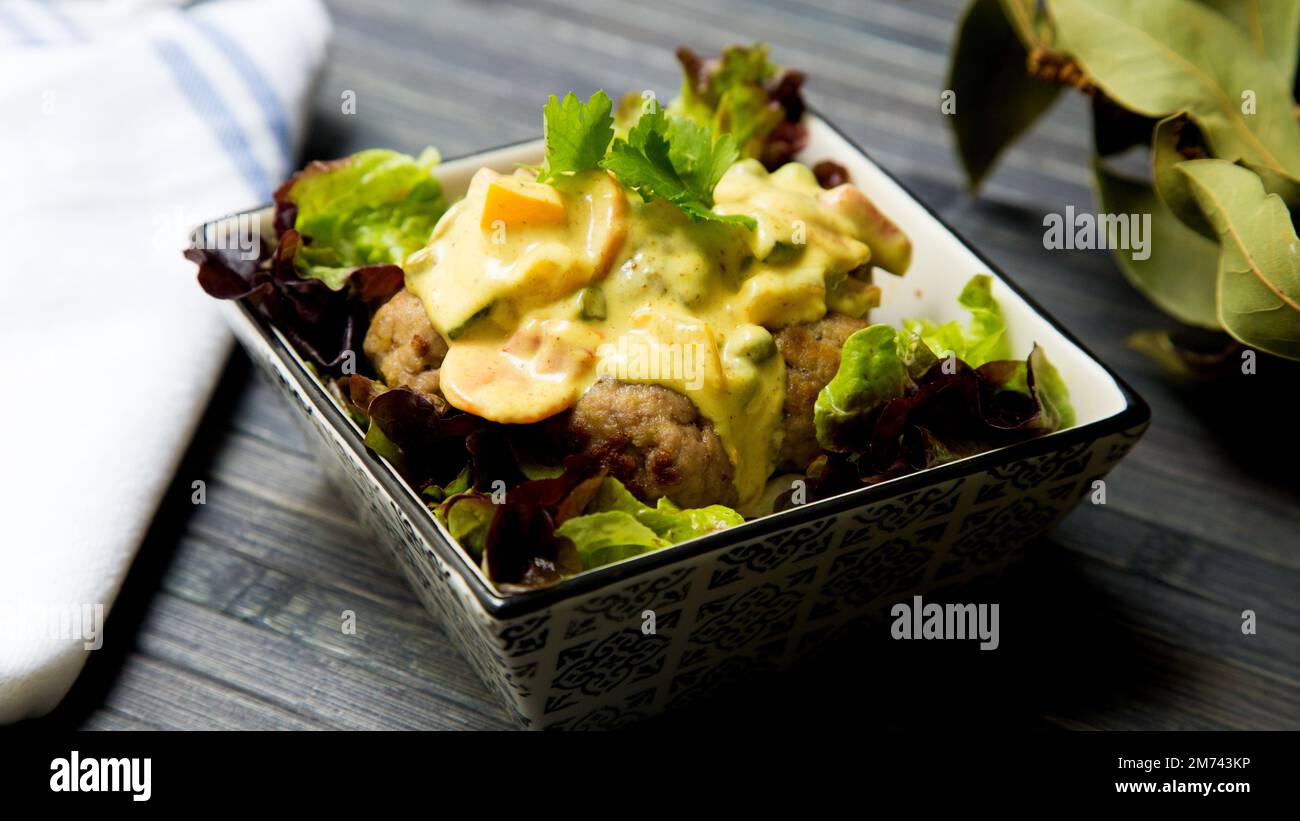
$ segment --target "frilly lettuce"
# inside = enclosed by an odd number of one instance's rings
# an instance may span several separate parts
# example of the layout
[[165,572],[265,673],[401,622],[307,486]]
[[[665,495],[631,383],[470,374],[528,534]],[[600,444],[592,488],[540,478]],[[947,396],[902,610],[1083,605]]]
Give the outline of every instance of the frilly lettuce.
[[[955,320],[940,325],[925,319],[904,319],[904,329],[912,335],[912,345],[918,336],[930,350],[921,355],[931,353],[942,359],[949,351],[972,368],[978,368],[986,363],[1011,359],[1013,355],[1006,334],[1006,324],[999,305],[992,295],[992,278],[984,273],[973,277],[964,287],[958,298],[958,304],[970,312],[970,322],[964,327]],[[1057,370],[1036,346],[1027,362],[1020,363],[1005,388],[1028,394],[1028,368],[1032,365],[1036,381],[1036,397],[1043,405],[1044,413],[1057,420],[1061,428],[1072,427],[1076,420],[1067,388]],[[918,372],[914,364],[912,372]]]
[[871,325],[851,335],[843,344],[838,372],[817,396],[814,408],[814,422],[818,441],[824,449],[832,451],[847,451],[869,431],[861,430],[863,424],[869,422],[885,403],[904,394],[911,381],[895,330],[887,325]]
[[978,367],[986,362],[1011,358],[1011,352],[1005,337],[1005,322],[1000,309],[991,292],[992,278],[980,273],[966,284],[958,298],[958,303],[972,313],[970,323],[964,328],[955,320],[941,325],[925,319],[904,319],[904,329],[921,337],[937,356],[944,357],[949,351],[972,367]]
[[1026,361],[1009,360],[1004,318],[991,293],[989,276],[974,277],[961,292],[959,303],[973,314],[966,327],[955,321],[940,325],[922,320],[905,320],[903,332],[884,325],[871,325],[851,335],[843,345],[839,370],[818,396],[813,411],[818,442],[829,455],[812,469],[824,479],[833,474],[834,493],[844,489],[842,479],[851,473],[860,481],[875,482],[1073,425],[1074,414],[1063,379],[1036,344]]
[[447,206],[439,181],[430,173],[440,160],[437,150],[426,148],[417,159],[388,149],[368,149],[337,161],[312,163],[275,191],[278,230],[295,230],[304,240],[294,259],[294,266],[301,277],[320,280],[333,290],[342,289],[355,269],[376,265],[401,265],[406,256],[422,247]]
[[653,508],[637,500],[617,479],[605,477],[582,514],[564,521],[556,530],[556,534],[571,541],[581,557],[585,570],[651,551],[743,523],[743,517],[732,509],[719,505],[684,510],[662,497]]
[[608,511],[586,514],[569,520],[556,529],[556,534],[573,542],[581,558],[584,570],[617,561],[667,546],[671,543],[640,522],[632,515],[622,511]]
[[472,494],[467,492],[457,498],[454,503],[446,506],[446,524],[452,537],[473,556],[477,559],[481,559],[484,553],[487,539],[496,510],[495,506],[489,497],[479,494]]
[[729,133],[733,135],[747,157],[759,157],[764,141],[785,117],[779,106],[771,106],[766,87],[776,69],[768,62],[766,45],[729,46],[716,61],[703,61],[684,48],[677,53],[684,70],[681,92],[670,104],[669,113],[688,118],[719,133]]
[[805,107],[800,92],[804,75],[795,71],[780,72],[769,60],[766,44],[749,46],[734,45],[725,48],[719,58],[704,59],[685,47],[677,49],[677,56],[683,70],[683,82],[679,95],[670,102],[669,115],[687,118],[719,135],[728,134],[734,137],[743,157],[761,159],[766,167],[773,169],[789,161],[807,139],[800,121]]
[[1035,378],[1035,398],[1040,402],[1046,416],[1055,417],[1056,423],[1053,429],[1062,429],[1072,427],[1076,422],[1076,415],[1069,396],[1069,390],[1058,370],[1050,362],[1039,346],[1035,346],[1028,361],[1027,372],[1032,372]]

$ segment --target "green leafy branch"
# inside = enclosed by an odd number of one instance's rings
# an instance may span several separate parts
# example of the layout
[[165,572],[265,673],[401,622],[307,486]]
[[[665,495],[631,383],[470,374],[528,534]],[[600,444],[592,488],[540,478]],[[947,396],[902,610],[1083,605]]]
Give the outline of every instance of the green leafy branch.
[[[1151,213],[1150,258],[1139,259],[1128,249],[1115,249],[1119,265],[1133,285],[1166,313],[1191,326],[1225,332],[1242,344],[1286,358],[1300,359],[1300,249],[1294,219],[1300,208],[1300,128],[1296,114],[1296,68],[1300,45],[1300,3],[1253,0],[974,0],[965,15],[952,61],[949,86],[961,101],[953,122],[959,153],[972,188],[977,188],[1002,153],[1048,109],[1063,87],[1076,87],[1092,97],[1094,144],[1098,155],[1093,165],[1100,208],[1107,213]],[[1112,171],[1105,158],[1135,146],[1145,146],[1152,162],[1150,180],[1131,179]]]

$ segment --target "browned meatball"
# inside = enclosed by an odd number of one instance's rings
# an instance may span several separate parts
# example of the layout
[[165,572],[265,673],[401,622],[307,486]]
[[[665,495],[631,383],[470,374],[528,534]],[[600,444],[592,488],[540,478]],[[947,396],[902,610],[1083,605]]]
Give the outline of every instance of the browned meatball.
[[841,348],[849,335],[868,325],[867,321],[831,312],[817,322],[787,326],[776,335],[775,342],[787,365],[787,386],[784,404],[784,439],[778,458],[778,467],[801,471],[822,452],[816,440],[813,414],[815,401],[822,388],[835,376],[839,366]]
[[693,401],[678,393],[657,385],[623,383],[610,379],[601,379],[580,398],[566,419],[564,433],[572,445],[608,469],[611,475],[621,480],[635,496],[651,504],[664,495],[682,507],[698,507],[713,504],[735,505],[737,501],[733,467],[721,441],[708,422],[701,417]]
[[389,387],[403,386],[425,394],[436,394],[439,385],[438,370],[447,352],[447,345],[431,325],[419,298],[404,288],[376,311],[363,343],[364,351]]

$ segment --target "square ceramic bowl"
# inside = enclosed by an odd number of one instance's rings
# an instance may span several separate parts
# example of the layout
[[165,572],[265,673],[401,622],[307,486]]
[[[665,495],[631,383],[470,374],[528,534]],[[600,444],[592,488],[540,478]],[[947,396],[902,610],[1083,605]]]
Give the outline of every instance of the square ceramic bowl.
[[[752,671],[781,668],[850,625],[878,616],[899,600],[999,571],[1018,556],[1028,540],[1059,522],[1130,449],[1148,425],[1149,411],[1143,400],[937,217],[832,126],[809,113],[810,138],[803,156],[810,161],[831,158],[848,168],[853,180],[912,237],[915,257],[907,277],[879,276],[883,307],[872,312],[873,321],[897,324],[903,316],[960,319],[956,296],[971,275],[990,272],[1017,353],[1041,343],[1070,388],[1078,419],[1076,427],[766,517],[728,530],[583,573],[552,588],[515,595],[500,595],[390,466],[366,450],[360,431],[280,334],[240,303],[223,303],[233,329],[256,363],[298,411],[320,460],[397,562],[434,618],[458,640],[466,657],[522,725],[532,728],[600,728],[616,726],[680,705]],[[540,163],[543,145],[537,140],[447,162],[437,172],[450,198],[462,195],[473,172],[485,165],[507,173],[519,163]],[[218,235],[221,220],[201,227],[195,240]],[[269,208],[250,215],[263,220],[263,237],[272,236]]]

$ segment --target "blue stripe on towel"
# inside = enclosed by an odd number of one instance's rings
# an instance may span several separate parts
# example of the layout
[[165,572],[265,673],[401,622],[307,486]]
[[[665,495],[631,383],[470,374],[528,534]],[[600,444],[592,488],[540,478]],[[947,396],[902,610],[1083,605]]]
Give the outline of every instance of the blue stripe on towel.
[[268,200],[273,190],[266,174],[253,156],[248,139],[212,85],[183,50],[172,40],[160,39],[153,42],[154,49],[170,70],[193,109],[209,126],[260,201]]
[[266,76],[240,44],[218,26],[195,15],[186,15],[187,19],[223,54],[249,89],[267,121],[275,139],[286,167],[293,162],[292,145],[286,111]]
[[0,25],[17,34],[18,43],[22,45],[36,46],[43,45],[44,41],[16,12],[13,6],[4,2],[0,2]]
[[52,18],[77,42],[88,42],[89,40],[81,26],[70,17],[64,10],[60,8],[58,3],[51,1],[38,4],[48,13],[48,16]]

